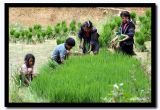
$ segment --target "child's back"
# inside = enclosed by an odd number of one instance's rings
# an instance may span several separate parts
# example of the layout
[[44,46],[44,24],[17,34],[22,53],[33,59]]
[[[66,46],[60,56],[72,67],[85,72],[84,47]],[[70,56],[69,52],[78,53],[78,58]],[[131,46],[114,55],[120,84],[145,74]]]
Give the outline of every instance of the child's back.
[[64,43],[57,45],[53,51],[52,56],[51,54],[51,59],[52,59],[58,62],[60,58],[60,57],[65,58],[65,56],[67,52],[66,48],[65,47],[65,43]]

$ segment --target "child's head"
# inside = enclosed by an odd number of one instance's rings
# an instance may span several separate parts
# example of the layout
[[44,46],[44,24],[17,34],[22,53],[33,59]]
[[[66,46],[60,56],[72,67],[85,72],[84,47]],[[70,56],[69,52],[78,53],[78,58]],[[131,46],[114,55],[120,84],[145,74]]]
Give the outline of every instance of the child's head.
[[26,62],[27,67],[31,67],[34,66],[35,60],[35,58],[33,54],[26,54],[25,59],[24,57],[25,64]]
[[86,21],[83,26],[84,31],[89,32],[91,31],[93,26],[91,21]]
[[129,20],[130,20],[130,13],[127,11],[122,11],[120,15],[121,19],[122,17],[122,22],[125,23]]
[[68,50],[73,49],[71,48],[75,46],[75,40],[74,39],[70,37],[71,38],[67,38],[65,43],[66,45],[66,49]]

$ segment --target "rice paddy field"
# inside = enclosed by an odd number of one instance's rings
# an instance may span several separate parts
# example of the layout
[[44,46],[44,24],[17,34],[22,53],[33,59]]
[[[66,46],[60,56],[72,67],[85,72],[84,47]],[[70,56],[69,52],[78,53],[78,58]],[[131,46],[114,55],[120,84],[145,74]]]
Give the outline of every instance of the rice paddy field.
[[[138,101],[141,102],[150,101],[146,98],[150,98],[150,94],[145,95],[145,92],[149,92],[148,88],[151,86],[150,81],[147,75],[146,75],[141,67],[140,63],[137,59],[121,54],[122,53],[114,54],[110,53],[102,49],[99,55],[93,56],[89,55],[83,56],[73,56],[66,61],[64,65],[56,66],[54,63],[50,62],[40,68],[39,72],[40,74],[31,84],[32,91],[36,92],[37,94],[50,102],[106,102],[110,101],[127,102],[134,102]],[[140,98],[139,99],[132,100],[134,98]]]
[[[72,103],[83,103],[87,102],[91,103],[93,102],[106,103],[129,102],[140,102],[138,103],[147,102],[145,103],[151,102],[151,72],[147,73],[144,62],[147,62],[147,68],[151,67],[151,56],[147,54],[152,52],[145,47],[145,42],[151,43],[151,30],[150,23],[151,11],[147,9],[140,9],[138,10],[134,9],[130,9],[132,18],[136,24],[136,28],[135,45],[134,50],[140,54],[146,52],[148,57],[142,59],[143,61],[135,56],[129,56],[120,52],[113,52],[109,51],[109,45],[111,40],[114,36],[114,33],[117,29],[121,22],[121,18],[116,14],[120,14],[118,10],[112,12],[108,9],[104,10],[94,8],[96,11],[93,13],[99,15],[96,19],[91,16],[83,16],[82,12],[85,12],[85,7],[84,10],[78,9],[81,16],[79,19],[77,18],[66,16],[65,15],[63,20],[58,20],[61,18],[57,18],[55,22],[52,17],[51,21],[46,21],[50,18],[46,14],[46,19],[40,24],[36,21],[42,21],[36,19],[36,16],[32,19],[35,24],[25,24],[29,18],[22,20],[23,16],[20,16],[22,24],[17,24],[13,22],[17,16],[14,12],[18,9],[10,9],[10,13],[16,17],[10,17],[9,38],[9,102],[34,102],[38,103],[41,102],[56,103],[60,102],[61,103],[65,102]],[[76,40],[76,46],[72,50],[72,52],[79,51],[79,41],[77,35],[79,29],[84,20],[88,20],[89,19],[93,20],[94,24],[97,28],[100,35],[100,51],[98,55],[89,54],[83,55],[72,55],[66,60],[64,64],[58,65],[54,62],[50,60],[50,56],[55,46],[59,44],[64,43],[65,39],[71,36]],[[34,69],[38,75],[34,78],[29,87],[20,86],[18,73],[19,67],[23,64],[23,60],[26,53],[33,53],[36,57]],[[42,13],[50,12],[47,14],[50,15],[51,10],[54,12],[51,8],[46,10],[42,9],[38,11]],[[72,11],[61,9],[61,11],[66,12],[66,11],[73,12]],[[89,9],[92,14],[93,9]],[[22,14],[24,10],[19,10]],[[28,9],[25,11],[30,10],[31,12],[34,10]],[[110,16],[107,19],[108,12]],[[146,55],[142,54],[142,58]],[[71,19],[68,21],[68,17]],[[52,21],[53,25],[50,25]],[[36,11],[35,8],[34,15]],[[38,18],[41,19],[42,16]],[[75,13],[69,14],[71,15]],[[18,11],[15,12],[19,13]]]

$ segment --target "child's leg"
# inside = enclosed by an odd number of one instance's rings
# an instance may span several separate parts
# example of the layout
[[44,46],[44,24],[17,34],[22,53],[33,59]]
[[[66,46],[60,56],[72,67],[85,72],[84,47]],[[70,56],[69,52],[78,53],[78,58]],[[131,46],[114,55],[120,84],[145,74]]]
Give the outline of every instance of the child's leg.
[[29,81],[27,77],[27,75],[21,74],[20,76],[20,80],[21,80],[23,85],[27,85],[28,86],[30,82]]
[[92,52],[93,50],[93,54],[98,54],[99,50],[99,43],[96,43],[93,47]]

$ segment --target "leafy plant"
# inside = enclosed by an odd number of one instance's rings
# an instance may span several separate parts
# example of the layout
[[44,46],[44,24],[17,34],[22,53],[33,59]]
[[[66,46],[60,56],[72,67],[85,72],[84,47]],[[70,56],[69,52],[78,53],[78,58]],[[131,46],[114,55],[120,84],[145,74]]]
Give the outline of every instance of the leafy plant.
[[136,24],[136,11],[135,13],[134,11],[130,13],[130,16],[134,23]]
[[59,38],[56,39],[57,45],[64,43],[66,39],[63,37]]
[[137,32],[135,33],[136,39],[135,38],[136,42],[140,45],[143,45],[145,41],[144,36],[142,32]]
[[52,38],[53,34],[53,30],[51,26],[47,26],[46,34],[48,39],[51,38]]
[[76,21],[74,20],[72,20],[70,24],[70,31],[75,32],[76,30]]

